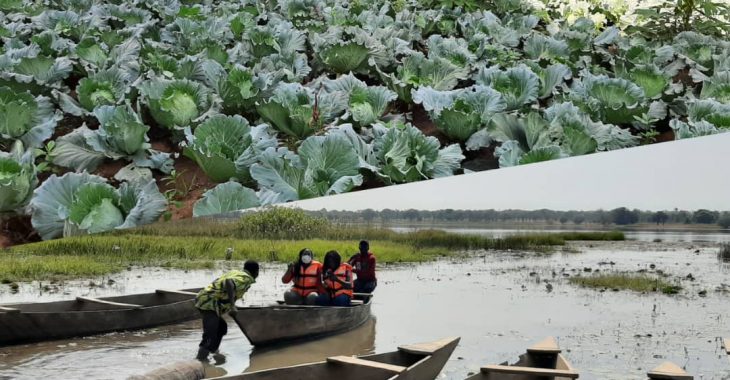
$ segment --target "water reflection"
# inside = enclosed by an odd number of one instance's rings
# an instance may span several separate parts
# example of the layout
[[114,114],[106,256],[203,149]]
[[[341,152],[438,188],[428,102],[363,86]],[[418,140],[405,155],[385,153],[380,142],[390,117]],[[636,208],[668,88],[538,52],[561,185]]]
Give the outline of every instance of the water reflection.
[[254,348],[250,355],[250,363],[245,372],[251,372],[278,367],[289,366],[325,360],[328,356],[345,355],[360,355],[374,353],[376,332],[376,318],[372,317],[361,326],[346,333],[320,339],[304,342],[300,344],[268,348]]

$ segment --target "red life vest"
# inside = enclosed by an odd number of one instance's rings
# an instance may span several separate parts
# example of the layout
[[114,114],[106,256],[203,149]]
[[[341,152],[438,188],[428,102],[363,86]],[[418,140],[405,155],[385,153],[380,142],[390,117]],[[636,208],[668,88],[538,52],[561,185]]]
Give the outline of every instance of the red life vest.
[[321,263],[317,261],[312,261],[306,268],[302,265],[300,268],[300,273],[294,277],[294,284],[292,290],[296,293],[302,296],[306,296],[313,292],[317,292],[320,286],[319,281],[319,274],[322,267]]
[[352,269],[351,265],[347,263],[342,263],[334,273],[338,279],[351,285],[351,289],[346,289],[339,283],[335,281],[326,278],[324,282],[326,287],[330,290],[332,297],[336,297],[343,294],[353,297],[352,283]]

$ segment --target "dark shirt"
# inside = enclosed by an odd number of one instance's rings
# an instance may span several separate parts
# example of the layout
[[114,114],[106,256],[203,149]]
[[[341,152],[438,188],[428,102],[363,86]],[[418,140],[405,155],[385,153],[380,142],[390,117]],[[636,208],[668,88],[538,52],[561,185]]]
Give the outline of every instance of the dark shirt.
[[375,271],[376,265],[376,259],[374,255],[369,251],[366,257],[359,253],[352,256],[349,261],[348,261],[353,268],[353,272],[357,275],[357,279],[360,281],[376,281]]

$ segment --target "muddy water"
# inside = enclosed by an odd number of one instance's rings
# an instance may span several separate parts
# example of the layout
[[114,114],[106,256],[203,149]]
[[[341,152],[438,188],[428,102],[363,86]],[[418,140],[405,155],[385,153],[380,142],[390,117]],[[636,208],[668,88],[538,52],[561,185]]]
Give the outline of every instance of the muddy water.
[[[722,352],[717,337],[730,334],[730,265],[717,262],[715,246],[704,243],[674,243],[616,242],[574,247],[582,253],[561,253],[540,257],[529,254],[473,252],[467,256],[418,265],[390,266],[381,270],[373,308],[375,320],[347,334],[274,350],[254,350],[232,322],[222,347],[228,359],[218,366],[220,373],[235,373],[318,360],[334,354],[359,354],[392,350],[399,344],[420,342],[448,336],[462,336],[461,343],[441,374],[442,379],[462,379],[481,365],[513,359],[530,344],[548,335],[556,336],[568,359],[580,370],[582,379],[644,379],[647,370],[665,360],[674,361],[702,380],[730,379],[730,359]],[[200,334],[198,321],[138,332],[0,348],[0,379],[66,378],[119,379],[194,355]],[[32,301],[70,298],[62,292],[93,296],[150,291],[156,288],[181,288],[199,286],[219,274],[220,270],[192,271],[188,272],[150,269],[136,269],[106,278],[92,279],[99,287],[89,287],[88,281],[64,284],[55,294],[44,291],[42,284],[23,284],[17,294],[11,294],[7,286],[0,286],[0,302]],[[603,271],[662,270],[686,289],[677,296],[582,289],[568,283],[565,276],[590,275],[585,268]],[[287,287],[277,282],[283,266],[264,266],[261,278],[248,295],[246,304],[263,304],[274,300]],[[705,297],[699,295],[700,290],[708,290]],[[691,273],[694,280],[685,279]]]

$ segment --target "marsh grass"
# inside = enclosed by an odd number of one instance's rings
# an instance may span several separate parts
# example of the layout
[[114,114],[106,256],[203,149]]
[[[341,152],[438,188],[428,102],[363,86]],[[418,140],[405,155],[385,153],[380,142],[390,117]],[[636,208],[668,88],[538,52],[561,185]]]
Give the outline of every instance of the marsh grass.
[[653,277],[645,274],[621,273],[614,273],[612,274],[602,274],[585,277],[570,277],[569,282],[585,287],[617,290],[631,290],[641,292],[654,292],[659,291],[666,294],[676,294],[682,287],[668,282],[660,278]]
[[380,263],[421,262],[467,250],[492,250],[499,251],[516,250],[544,253],[552,252],[555,246],[563,246],[569,240],[623,240],[623,233],[574,232],[551,234],[523,234],[496,239],[476,235],[456,234],[440,230],[423,230],[406,233],[399,233],[385,228],[361,228],[331,224],[325,219],[309,216],[301,210],[281,208],[274,208],[267,211],[244,215],[238,222],[223,222],[213,219],[195,219],[150,225],[139,228],[90,236],[80,236],[17,246],[0,255],[0,280],[19,281],[53,278],[73,278],[117,272],[130,265],[153,266],[181,269],[214,268],[216,261],[223,261],[227,248],[233,248],[232,260],[254,259],[264,262],[290,262],[295,260],[299,251],[305,247],[310,248],[320,260],[326,251],[336,249],[345,259],[355,253],[360,239],[368,240]]
[[718,252],[718,259],[724,262],[730,262],[730,243],[722,243]]
[[[248,240],[225,238],[150,236],[129,235],[125,236],[92,236],[74,237],[13,247],[9,252],[0,255],[0,278],[12,281],[28,281],[40,279],[76,278],[117,272],[128,266],[155,266],[179,269],[213,268],[216,261],[224,260],[226,249],[230,247],[234,250],[232,260],[254,259],[261,261],[287,262],[294,261],[299,250],[304,247],[312,249],[320,260],[329,249],[336,249],[346,258],[353,254],[357,246],[357,241],[337,241],[317,239],[307,240]],[[386,263],[399,262],[417,262],[430,260],[438,256],[450,254],[448,250],[441,248],[417,248],[400,243],[385,241],[372,241],[372,245],[380,262]]]

